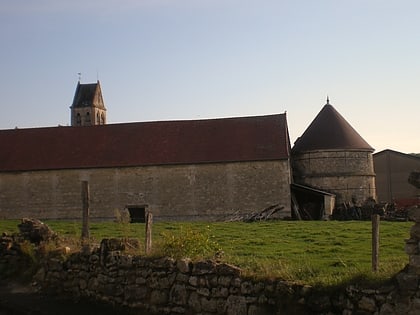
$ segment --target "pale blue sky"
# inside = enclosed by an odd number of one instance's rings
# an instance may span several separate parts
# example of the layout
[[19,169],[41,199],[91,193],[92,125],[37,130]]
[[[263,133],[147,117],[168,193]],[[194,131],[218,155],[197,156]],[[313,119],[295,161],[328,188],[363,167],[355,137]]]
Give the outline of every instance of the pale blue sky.
[[303,132],[323,106],[328,94],[332,104],[377,152],[387,148],[407,153],[420,152],[420,8],[420,1],[390,0],[292,0],[288,1],[236,0],[0,0],[0,129],[68,125],[70,120],[70,107],[78,78],[77,72],[82,72],[82,83],[95,82],[99,76],[108,113],[108,123],[159,120],[193,119],[272,114],[286,111],[292,144]]

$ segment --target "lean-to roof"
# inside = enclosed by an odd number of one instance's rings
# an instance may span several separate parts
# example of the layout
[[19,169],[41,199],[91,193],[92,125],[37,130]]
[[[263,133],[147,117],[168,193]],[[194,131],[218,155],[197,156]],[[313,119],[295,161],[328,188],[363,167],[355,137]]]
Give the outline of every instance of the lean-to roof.
[[146,122],[77,127],[60,127],[0,130],[0,171],[14,171],[60,169],[116,167],[181,164],[187,164],[284,159],[288,159],[290,146],[285,114],[263,116],[200,120]]
[[327,103],[318,114],[300,138],[297,139],[292,149],[293,153],[318,150],[333,150],[337,149],[342,150],[360,150],[375,151],[341,115],[327,100]]

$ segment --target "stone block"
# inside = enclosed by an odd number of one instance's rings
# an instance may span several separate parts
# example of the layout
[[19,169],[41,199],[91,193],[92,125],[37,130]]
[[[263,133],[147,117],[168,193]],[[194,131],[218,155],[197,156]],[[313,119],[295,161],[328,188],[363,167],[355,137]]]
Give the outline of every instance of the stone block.
[[232,281],[232,277],[228,276],[222,276],[218,277],[218,284],[221,286],[227,287],[230,286],[230,285]]
[[[46,272],[45,268],[41,267],[36,273],[33,278],[34,281],[36,282],[40,282],[40,283],[44,281],[46,276]],[[1,267],[0,269],[1,271]]]
[[227,300],[226,303],[226,314],[229,315],[247,315],[247,307],[245,297],[240,296],[230,295]]
[[358,307],[359,309],[367,312],[374,313],[376,310],[376,304],[375,299],[364,296],[359,300],[358,305]]
[[146,298],[147,294],[147,288],[143,286],[140,286],[133,285],[125,287],[124,295],[124,299],[129,302],[131,303],[135,302],[137,303],[144,300]]
[[207,277],[198,277],[198,285],[201,287],[208,287],[209,285]]
[[420,223],[418,222],[417,222],[411,227],[410,232],[410,236],[411,238],[416,240],[420,240]]
[[252,283],[248,281],[244,281],[243,283],[242,281],[241,288],[241,293],[245,295],[249,295],[253,290],[253,288]]
[[170,314],[185,314],[186,312],[185,308],[184,307],[176,306],[177,307],[172,307],[170,310]]
[[197,292],[199,295],[209,297],[210,295],[210,293],[209,289],[204,287],[205,288],[199,288],[198,287]]
[[131,255],[122,255],[120,258],[120,263],[121,267],[127,268],[131,268],[133,264],[132,257]]
[[137,284],[142,285],[146,283],[146,279],[142,277],[136,277],[135,282]]
[[209,260],[207,261],[200,261],[193,264],[192,274],[194,275],[198,275],[213,274],[215,270],[215,263]]
[[125,248],[125,244],[123,240],[118,238],[111,238],[109,239],[104,239],[101,241],[100,248],[101,253],[105,254],[109,252],[116,251],[123,251]]
[[407,273],[414,275],[420,276],[420,268],[419,266],[415,266],[409,265],[408,264]]
[[168,295],[166,291],[157,290],[153,290],[150,295],[150,304],[153,305],[162,305],[167,304],[168,300]]
[[201,307],[200,297],[196,292],[192,292],[189,297],[188,301],[188,305],[194,312],[195,313],[200,313],[202,308]]
[[399,273],[396,278],[399,286],[399,289],[404,292],[407,291],[413,291],[418,289],[419,276],[413,274]]
[[420,224],[420,208],[416,207],[413,207],[408,210],[408,215],[409,219],[415,222],[419,222]]
[[221,298],[217,299],[217,314],[224,314],[226,313],[227,305],[227,299],[225,298]]
[[152,260],[150,263],[150,267],[156,269],[165,270],[165,272],[173,272],[176,266],[176,261],[172,258],[168,257],[164,257],[164,258]]
[[408,239],[410,240],[406,240],[405,249],[405,253],[407,253],[409,255],[414,255],[419,254],[419,241],[414,239]]
[[258,304],[266,304],[268,302],[268,298],[263,294],[259,296],[258,299]]
[[218,276],[216,275],[207,275],[206,278],[206,283],[211,287],[217,287],[218,285]]
[[236,277],[239,277],[241,273],[241,269],[235,266],[229,264],[223,263],[221,263],[216,265],[216,271],[218,275],[228,275]]
[[410,255],[409,258],[409,265],[413,267],[419,267],[420,269],[420,255]]
[[191,259],[185,258],[186,259],[181,259],[176,262],[177,269],[182,273],[190,273],[191,271],[192,263]]
[[329,310],[331,303],[329,296],[324,295],[318,296],[312,295],[314,296],[310,296],[307,300],[308,302],[308,306],[313,310],[317,312],[320,312]]
[[178,282],[185,283],[189,283],[190,279],[191,278],[187,275],[188,274],[178,273],[175,280]]
[[79,282],[79,286],[80,290],[85,290],[87,287],[87,281],[84,279],[80,279]]
[[201,306],[203,312],[213,313],[217,313],[217,300],[211,298],[209,299],[205,297],[201,297],[203,298],[200,298]]
[[379,311],[379,315],[394,315],[396,314],[396,310],[395,310],[394,306],[388,303],[386,303],[382,305]]
[[93,277],[89,279],[88,284],[88,290],[92,291],[96,291],[97,290],[99,286],[99,282],[97,277]]
[[229,294],[229,289],[225,287],[217,288],[212,288],[211,292],[211,296],[214,297],[221,297],[226,298]]
[[420,314],[420,298],[413,298],[410,304],[410,310],[408,314],[411,315],[415,315]]
[[250,305],[248,309],[248,315],[269,315],[276,314],[276,312],[274,308],[267,305],[263,306],[259,305]]
[[186,305],[188,300],[188,292],[186,286],[182,284],[175,284],[170,291],[170,301],[175,304],[180,305]]

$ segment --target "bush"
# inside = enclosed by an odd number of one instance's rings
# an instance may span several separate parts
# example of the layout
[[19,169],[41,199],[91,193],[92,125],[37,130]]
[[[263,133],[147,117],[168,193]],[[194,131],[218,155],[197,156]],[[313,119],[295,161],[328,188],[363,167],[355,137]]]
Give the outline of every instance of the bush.
[[218,243],[214,240],[214,236],[210,235],[210,229],[208,225],[204,231],[190,228],[184,229],[181,225],[179,233],[162,232],[160,235],[162,237],[158,249],[158,254],[175,258],[193,258],[191,259],[213,258],[217,256],[222,252]]

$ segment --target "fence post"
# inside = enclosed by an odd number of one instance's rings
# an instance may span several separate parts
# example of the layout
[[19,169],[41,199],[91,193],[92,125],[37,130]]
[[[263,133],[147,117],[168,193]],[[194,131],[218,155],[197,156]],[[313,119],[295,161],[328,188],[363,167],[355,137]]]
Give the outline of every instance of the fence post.
[[147,212],[146,217],[146,233],[145,250],[146,254],[150,254],[150,253],[152,249],[152,231],[153,215],[151,212]]
[[89,245],[89,240],[90,236],[89,225],[89,206],[90,200],[89,189],[89,185],[88,181],[82,181],[82,193],[81,191],[82,197],[82,205],[83,207],[82,212],[83,210],[82,219],[82,245],[85,251]]
[[375,214],[371,216],[372,224],[372,269],[373,273],[378,271],[379,263],[379,228],[380,216],[377,214]]

